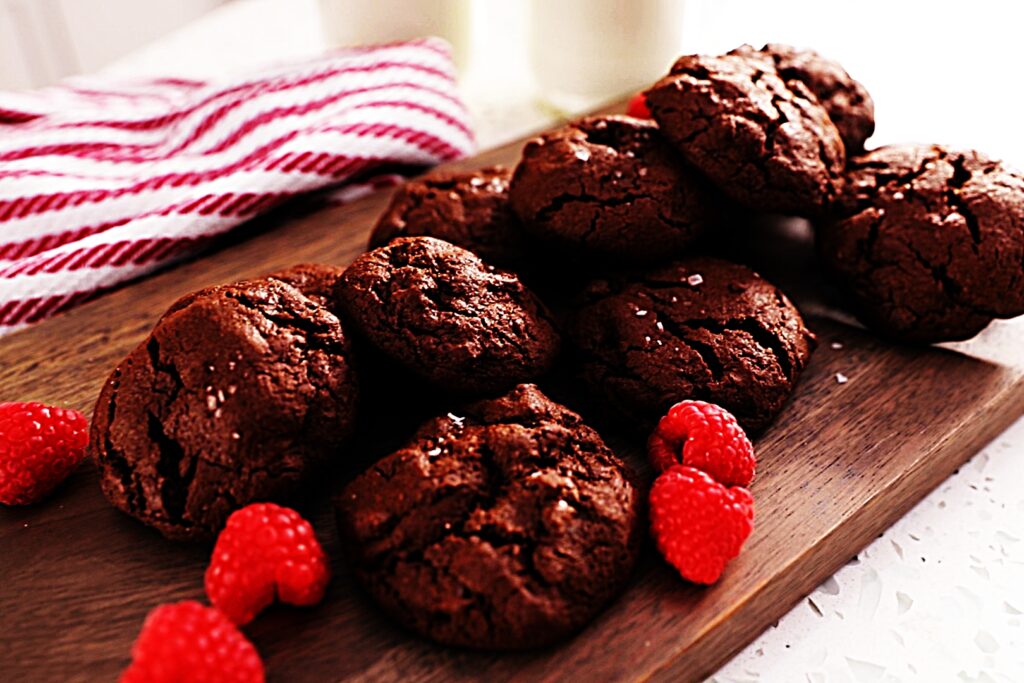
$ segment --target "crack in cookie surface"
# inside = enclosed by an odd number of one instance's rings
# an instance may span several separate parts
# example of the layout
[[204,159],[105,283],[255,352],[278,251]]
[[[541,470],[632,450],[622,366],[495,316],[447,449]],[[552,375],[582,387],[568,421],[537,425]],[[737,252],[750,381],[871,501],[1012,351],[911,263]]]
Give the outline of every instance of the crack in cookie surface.
[[768,44],[759,49],[746,45],[733,50],[729,53],[747,57],[765,57],[770,58],[780,77],[786,81],[799,81],[809,89],[826,110],[839,132],[848,156],[862,152],[866,140],[872,135],[875,126],[873,101],[865,87],[851,77],[840,64],[812,50],[801,49],[781,44]]

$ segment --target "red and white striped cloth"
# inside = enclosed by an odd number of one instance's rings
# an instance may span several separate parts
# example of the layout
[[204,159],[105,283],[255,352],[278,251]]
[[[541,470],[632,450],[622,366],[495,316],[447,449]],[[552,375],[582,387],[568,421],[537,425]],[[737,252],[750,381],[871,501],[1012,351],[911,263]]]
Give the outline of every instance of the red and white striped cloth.
[[339,187],[336,197],[344,202],[387,181],[380,174],[405,169],[410,171],[469,154],[474,145],[467,112],[457,93],[448,46],[435,38],[405,43],[343,50],[310,61],[279,67],[227,84],[165,79],[115,86],[77,81],[31,93],[0,93],[0,335],[63,311],[113,286],[195,252],[211,240],[297,194]]

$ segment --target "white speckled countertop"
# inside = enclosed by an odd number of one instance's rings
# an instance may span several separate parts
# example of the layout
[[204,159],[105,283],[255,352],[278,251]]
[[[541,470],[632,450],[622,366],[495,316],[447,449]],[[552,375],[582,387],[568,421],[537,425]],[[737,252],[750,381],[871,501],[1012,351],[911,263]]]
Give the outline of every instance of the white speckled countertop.
[[[758,681],[839,682],[947,681],[1017,683],[1024,677],[1024,422],[1022,418],[710,679],[719,683]],[[1019,29],[1024,23],[1024,6],[1018,3],[978,0],[970,2],[902,2],[866,0],[860,2],[688,0],[684,41],[686,51],[720,52],[742,43],[786,42],[813,47],[839,60],[871,90],[877,104],[878,128],[871,144],[901,141],[933,141],[975,147],[1024,167],[1024,137],[1020,129],[1024,90],[1020,85]],[[201,78],[318,51],[324,47],[314,0],[240,0],[111,67],[110,73],[129,75],[177,73]],[[549,124],[554,112],[538,104],[525,69],[521,42],[524,1],[488,3],[475,27],[474,44],[487,46],[464,80],[464,91],[474,115],[481,148],[496,145]],[[950,347],[1003,363],[1024,363],[1024,319],[993,326],[975,341]],[[956,400],[954,379],[948,400]]]
[[947,681],[1016,683],[1024,679],[1024,471],[1024,422],[1023,418],[968,463],[735,658],[710,680],[720,683],[764,681],[852,682]]

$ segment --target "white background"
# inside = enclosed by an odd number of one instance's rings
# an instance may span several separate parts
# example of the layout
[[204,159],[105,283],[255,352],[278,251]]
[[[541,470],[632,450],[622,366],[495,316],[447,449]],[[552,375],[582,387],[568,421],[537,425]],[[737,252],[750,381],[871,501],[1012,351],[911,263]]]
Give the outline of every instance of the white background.
[[0,89],[21,89],[46,85],[60,77],[95,70],[206,13],[225,0],[0,0]]

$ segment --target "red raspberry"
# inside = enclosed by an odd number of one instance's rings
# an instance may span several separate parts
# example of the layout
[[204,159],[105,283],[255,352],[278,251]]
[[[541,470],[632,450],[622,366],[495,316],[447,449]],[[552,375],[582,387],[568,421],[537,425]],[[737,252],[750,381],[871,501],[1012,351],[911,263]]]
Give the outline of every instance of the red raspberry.
[[88,420],[78,411],[49,406],[39,403],[1,403],[0,408],[0,502],[9,505],[24,505],[37,502],[45,497],[73,471],[83,459],[88,438]]
[[329,570],[325,553],[315,536],[311,525],[293,510],[269,503],[250,504],[232,513],[217,540],[211,561],[205,575],[206,592],[212,604],[220,609],[235,623],[241,625],[249,622],[261,611],[273,602],[275,595],[284,603],[300,606],[314,605],[323,598],[329,578]]
[[204,606],[194,600],[158,606],[147,615],[140,634],[132,648],[132,662],[120,677],[120,683],[179,683],[186,681],[193,683],[263,683],[265,677],[263,664],[253,644],[217,609]]
[[752,531],[754,514],[752,497],[747,489],[740,487],[728,488],[716,482],[704,472],[691,467],[674,465],[655,480],[650,493],[650,516],[652,533],[657,547],[666,560],[675,567],[684,578],[695,583],[712,584],[719,578],[727,562],[738,555],[744,542]]
[[655,471],[662,472],[677,464],[684,464],[707,472],[713,479],[727,486],[749,486],[754,476],[756,463],[752,444],[732,414],[719,406],[700,401],[683,401],[673,406],[661,420],[648,441],[648,458]]
[[652,115],[646,103],[645,93],[641,92],[637,92],[630,100],[627,107],[627,115],[637,118],[646,119],[651,119]]

